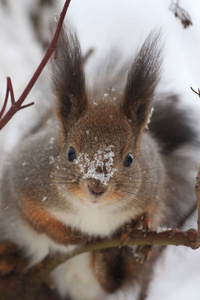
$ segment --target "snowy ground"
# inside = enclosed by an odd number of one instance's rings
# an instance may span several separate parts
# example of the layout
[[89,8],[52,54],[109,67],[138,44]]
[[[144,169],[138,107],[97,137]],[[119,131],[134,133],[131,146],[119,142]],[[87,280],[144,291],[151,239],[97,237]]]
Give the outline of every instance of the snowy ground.
[[[200,120],[200,100],[190,89],[190,85],[196,90],[200,85],[200,54],[200,21],[199,17],[200,5],[199,0],[188,1],[184,0],[180,1],[181,6],[185,8],[191,15],[193,26],[184,30],[180,23],[168,9],[170,0],[85,0],[72,0],[69,11],[68,16],[77,28],[84,52],[91,47],[96,48],[95,58],[99,59],[109,48],[118,47],[127,55],[134,54],[148,33],[153,29],[159,27],[163,28],[163,40],[165,44],[165,59],[163,69],[163,76],[160,86],[160,90],[178,92],[182,97],[182,105],[191,108],[187,111]],[[11,75],[17,99],[36,68],[42,56],[43,51],[36,39],[31,26],[28,13],[34,6],[36,0],[21,0],[15,1],[9,0],[7,8],[2,9],[2,1],[0,1],[0,101],[1,105],[5,95],[6,77]],[[184,300],[189,299],[200,300],[200,250],[195,251],[179,247],[169,247],[165,252],[164,257],[158,261],[154,279],[151,286],[148,300]],[[42,106],[49,105],[44,99],[52,99],[52,94],[48,92],[49,80],[49,70],[46,68],[35,88],[29,95],[27,102],[35,101],[35,106],[19,112],[0,134],[0,153],[6,152],[12,149],[15,144],[19,142],[25,132],[34,125]],[[196,226],[194,216],[187,228]],[[57,13],[65,1],[57,1],[58,8]],[[132,299],[131,293],[125,298],[120,299]],[[200,130],[200,122],[196,124]]]

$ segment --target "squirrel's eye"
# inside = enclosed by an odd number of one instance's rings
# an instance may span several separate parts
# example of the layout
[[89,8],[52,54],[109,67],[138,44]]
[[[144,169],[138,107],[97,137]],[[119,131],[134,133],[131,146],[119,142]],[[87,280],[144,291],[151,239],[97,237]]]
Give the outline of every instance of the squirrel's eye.
[[131,153],[129,153],[126,157],[124,161],[124,165],[125,167],[129,167],[131,164],[133,160],[133,157]]
[[72,162],[73,161],[76,159],[76,153],[74,148],[72,147],[71,146],[68,152],[68,160]]

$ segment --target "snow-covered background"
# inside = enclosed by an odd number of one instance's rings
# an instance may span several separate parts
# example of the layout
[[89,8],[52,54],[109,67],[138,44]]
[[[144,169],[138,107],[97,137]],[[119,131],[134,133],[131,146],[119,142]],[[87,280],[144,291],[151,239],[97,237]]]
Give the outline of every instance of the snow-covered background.
[[[161,26],[163,30],[163,41],[165,45],[165,57],[163,69],[163,76],[159,87],[161,91],[178,92],[182,98],[181,105],[187,107],[189,114],[200,121],[200,100],[190,89],[190,85],[196,90],[200,85],[200,4],[199,0],[188,1],[184,0],[180,1],[180,5],[190,13],[193,25],[186,29],[183,28],[180,22],[169,10],[170,0],[72,0],[67,16],[77,29],[84,52],[91,47],[95,48],[94,59],[100,59],[110,49],[117,47],[126,55],[134,54],[150,31]],[[36,11],[38,0],[0,0],[0,104],[2,105],[5,96],[6,84],[6,79],[8,75],[12,78],[16,99],[20,96],[26,84],[33,74],[43,55],[43,48],[37,38],[29,15]],[[148,300],[188,300],[200,300],[200,250],[194,251],[180,247],[168,247],[162,258],[158,261],[155,272],[155,277],[150,288]],[[18,113],[0,133],[0,156],[9,151],[22,139],[24,134],[37,123],[37,119],[41,116],[44,109],[53,98],[50,88],[50,70],[46,67],[35,87],[28,97],[26,103],[34,101],[35,105]],[[49,18],[53,21],[57,16],[64,2],[63,0],[55,1],[53,11],[46,6],[42,14],[42,38],[45,43],[49,40]],[[185,228],[196,227],[195,216]],[[119,299],[134,299],[130,292],[127,296]],[[200,122],[196,123],[200,131]]]

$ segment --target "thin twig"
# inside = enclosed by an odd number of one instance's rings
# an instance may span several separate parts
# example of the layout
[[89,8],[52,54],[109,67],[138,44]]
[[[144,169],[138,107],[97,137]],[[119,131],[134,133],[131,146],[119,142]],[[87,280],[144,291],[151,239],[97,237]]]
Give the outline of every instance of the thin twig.
[[83,64],[84,64],[88,61],[88,57],[89,59],[94,52],[94,48],[90,48],[85,54],[82,59]]
[[184,28],[186,28],[193,24],[191,20],[191,18],[188,12],[184,9],[180,7],[179,2],[178,0],[175,2],[172,0],[171,1],[171,3],[169,7],[169,11],[170,9],[178,19],[180,19],[181,22]]
[[7,79],[8,88],[10,93],[11,101],[12,105],[16,104],[15,103],[15,100],[13,88],[11,79],[9,76]]
[[195,191],[197,203],[198,220],[197,221],[197,231],[196,246],[199,247],[200,247],[200,166],[199,164],[199,169],[196,179]]
[[198,92],[196,91],[191,87],[189,88],[200,97],[200,89],[198,87]]
[[55,49],[58,38],[61,30],[65,15],[69,6],[71,0],[66,0],[58,22],[58,24],[53,38],[42,60],[31,79],[22,93],[18,100],[15,103],[11,80],[7,80],[7,88],[5,100],[3,107],[1,111],[1,116],[2,116],[5,110],[5,108],[7,104],[7,100],[9,92],[10,92],[12,105],[8,111],[2,119],[0,119],[0,130],[6,125],[16,112],[20,110],[33,104],[34,103],[30,103],[26,105],[22,106],[22,104],[25,100],[30,91],[37,80],[42,71],[47,63],[50,57]]
[[7,105],[9,93],[9,84],[8,83],[9,77],[7,77],[7,85],[5,98],[3,106],[0,113],[0,121],[5,111]]

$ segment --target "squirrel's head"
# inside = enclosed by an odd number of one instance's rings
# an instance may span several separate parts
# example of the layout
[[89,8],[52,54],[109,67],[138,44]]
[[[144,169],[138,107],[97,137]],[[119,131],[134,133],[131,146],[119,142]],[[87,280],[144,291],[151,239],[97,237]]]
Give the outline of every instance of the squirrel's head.
[[61,128],[60,143],[60,152],[55,169],[57,183],[62,185],[62,194],[66,194],[76,206],[77,202],[88,205],[107,206],[118,203],[120,208],[128,207],[133,200],[130,192],[134,190],[135,198],[140,187],[140,174],[139,157],[141,135],[148,121],[155,89],[159,76],[161,62],[160,57],[161,50],[158,46],[159,33],[151,33],[147,38],[138,54],[130,67],[124,89],[120,95],[118,102],[104,92],[98,101],[89,95],[86,90],[82,55],[76,34],[72,31],[62,32],[56,53],[56,60],[54,77],[55,89],[58,102],[57,109],[57,115],[59,119]]

